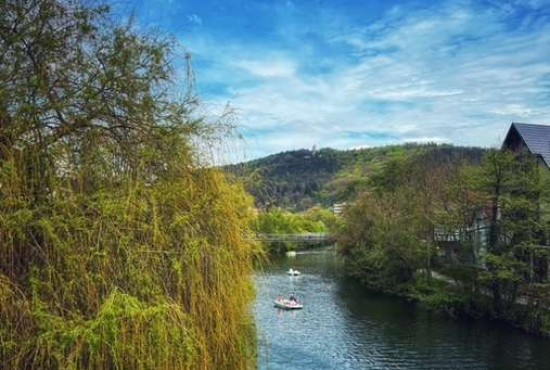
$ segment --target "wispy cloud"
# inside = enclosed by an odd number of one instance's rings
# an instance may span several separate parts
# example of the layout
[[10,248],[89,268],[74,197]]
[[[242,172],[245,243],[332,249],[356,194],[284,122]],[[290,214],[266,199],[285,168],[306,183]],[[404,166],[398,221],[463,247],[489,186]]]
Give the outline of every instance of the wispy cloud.
[[194,13],[187,16],[187,21],[188,19],[189,23],[199,25],[199,26],[202,25],[203,22],[201,17],[199,17],[196,13],[195,15]]
[[242,69],[255,76],[266,78],[285,78],[294,77],[296,70],[296,65],[290,60],[280,59],[282,60],[255,59],[257,60],[243,60],[235,62],[235,66]]
[[412,141],[451,142],[464,145],[496,145],[512,120],[550,123],[550,0],[530,0],[436,1],[427,6],[425,2],[388,1],[378,8],[350,0],[347,6],[331,7],[314,2],[238,2],[225,8],[236,19],[213,30],[202,26],[199,33],[184,29],[177,30],[182,42],[195,56],[199,90],[207,104],[214,110],[230,101],[238,114],[237,120],[250,148],[248,154],[253,157],[287,149],[316,146],[346,148]]

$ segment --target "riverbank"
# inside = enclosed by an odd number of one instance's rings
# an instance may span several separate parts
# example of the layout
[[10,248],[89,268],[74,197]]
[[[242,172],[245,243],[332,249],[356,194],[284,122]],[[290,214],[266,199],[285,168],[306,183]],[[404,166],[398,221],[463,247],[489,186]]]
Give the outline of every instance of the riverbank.
[[451,280],[446,276],[435,272],[433,276],[436,282],[431,289],[422,283],[416,285],[414,297],[427,306],[444,312],[448,315],[455,318],[463,316],[479,320],[479,319],[496,320],[534,335],[550,338],[550,312],[547,307],[536,301],[531,301],[528,297],[519,296],[500,309],[496,309],[495,297],[488,291],[479,288],[473,291],[467,291],[468,287],[460,286],[460,282]]
[[[408,300],[391,295],[368,291],[357,280],[347,278],[341,260],[332,249],[298,252],[295,258],[272,257],[269,263],[255,275],[257,295],[254,311],[257,325],[259,347],[258,370],[325,370],[406,369],[413,370],[428,369],[448,370],[462,368],[485,370],[532,370],[544,368],[550,359],[550,341],[512,329],[498,322],[486,320],[451,320],[413,299]],[[304,309],[297,312],[278,311],[273,305],[274,296],[294,292],[304,305]],[[298,277],[288,277],[285,272],[293,265],[303,273]]]
[[550,312],[547,307],[531,301],[526,297],[520,297],[500,310],[495,309],[494,298],[490,293],[479,288],[473,289],[465,283],[435,271],[432,272],[432,281],[428,283],[425,276],[425,272],[419,271],[413,282],[390,288],[386,288],[363,283],[367,290],[399,297],[408,301],[416,302],[433,311],[441,313],[453,319],[466,319],[496,321],[531,334],[550,339]]

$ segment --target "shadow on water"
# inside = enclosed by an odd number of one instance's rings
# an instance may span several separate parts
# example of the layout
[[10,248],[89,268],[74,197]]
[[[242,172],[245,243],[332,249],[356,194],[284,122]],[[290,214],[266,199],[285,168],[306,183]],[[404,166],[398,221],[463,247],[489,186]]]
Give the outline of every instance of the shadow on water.
[[[343,276],[340,263],[330,248],[320,251],[300,253],[294,258],[282,257],[274,261],[257,274],[256,281],[258,292],[255,312],[258,324],[260,347],[260,370],[299,369],[355,369],[550,369],[550,341],[525,334],[502,324],[484,321],[455,321],[398,298],[368,292],[355,282]],[[304,310],[291,312],[278,310],[273,307],[273,300],[280,294],[296,293],[304,304]],[[288,277],[285,272],[292,267],[303,272],[300,277]]]

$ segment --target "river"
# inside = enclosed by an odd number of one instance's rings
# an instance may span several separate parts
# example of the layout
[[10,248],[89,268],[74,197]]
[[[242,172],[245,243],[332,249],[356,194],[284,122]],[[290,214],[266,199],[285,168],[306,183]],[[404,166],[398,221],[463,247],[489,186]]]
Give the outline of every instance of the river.
[[[526,334],[503,324],[486,321],[454,320],[398,298],[368,292],[353,281],[344,277],[340,263],[331,249],[299,253],[295,258],[282,257],[273,261],[256,274],[257,298],[255,312],[258,328],[260,370],[300,370],[431,369],[499,369],[550,369],[550,341]],[[299,311],[281,311],[272,306],[279,292],[287,295],[294,291],[304,305],[304,309]],[[302,275],[297,277],[286,276],[286,272],[292,266],[302,271]]]

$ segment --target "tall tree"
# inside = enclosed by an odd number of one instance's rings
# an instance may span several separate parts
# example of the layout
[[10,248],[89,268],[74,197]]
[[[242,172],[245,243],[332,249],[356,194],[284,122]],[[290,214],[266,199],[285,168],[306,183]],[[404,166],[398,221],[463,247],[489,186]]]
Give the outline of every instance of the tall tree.
[[247,369],[253,360],[255,334],[247,309],[252,296],[250,277],[255,246],[244,239],[250,220],[251,202],[238,184],[229,182],[216,170],[202,166],[202,155],[192,143],[207,138],[211,130],[193,111],[196,102],[192,95],[179,93],[173,83],[173,43],[165,37],[136,31],[132,25],[113,25],[107,6],[89,7],[76,0],[4,0],[0,4],[0,256],[0,367],[8,369]]
[[511,184],[510,183],[513,176],[515,159],[512,153],[506,151],[490,150],[483,159],[479,172],[474,178],[474,189],[483,192],[487,198],[481,201],[488,203],[490,208],[489,217],[489,239],[488,244],[490,252],[497,250],[502,239],[502,225],[500,216],[502,209],[505,195],[509,192]]

